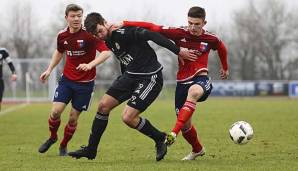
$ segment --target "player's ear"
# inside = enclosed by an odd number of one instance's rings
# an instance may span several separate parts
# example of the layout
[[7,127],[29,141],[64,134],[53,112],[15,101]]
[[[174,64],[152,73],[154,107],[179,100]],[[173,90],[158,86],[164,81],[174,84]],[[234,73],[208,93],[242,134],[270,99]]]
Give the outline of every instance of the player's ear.
[[204,25],[208,24],[207,23],[206,19],[204,22]]

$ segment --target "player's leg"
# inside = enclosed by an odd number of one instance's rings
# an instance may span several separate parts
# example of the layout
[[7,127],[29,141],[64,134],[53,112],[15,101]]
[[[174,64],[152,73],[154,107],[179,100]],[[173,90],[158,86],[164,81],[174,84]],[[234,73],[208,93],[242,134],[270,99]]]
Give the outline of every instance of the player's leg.
[[69,141],[70,141],[74,134],[76,130],[78,123],[79,116],[81,112],[75,109],[76,108],[71,108],[70,115],[69,114],[69,119],[64,129],[64,135],[62,140],[60,144],[59,151],[59,155],[62,156],[66,156],[68,155],[67,150],[67,146]]
[[110,111],[115,107],[119,105],[119,101],[117,100],[113,97],[109,95],[105,94],[100,101],[98,106],[98,110],[92,124],[91,128],[91,132],[89,136],[88,144],[87,146],[83,146],[78,150],[71,152],[67,153],[71,156],[78,159],[84,157],[88,158],[89,159],[95,159],[96,156],[99,143],[103,134],[104,133],[108,123],[108,119]]
[[3,79],[0,79],[0,112],[1,110],[2,101],[4,90],[4,83]]
[[167,152],[167,149],[165,143],[164,145],[166,134],[162,132],[152,125],[149,120],[145,119],[146,118],[139,117],[140,112],[139,111],[139,110],[133,108],[127,105],[124,110],[122,115],[122,119],[124,123],[128,125],[128,126],[137,130],[141,133],[150,138],[153,140],[154,140],[156,149],[156,160],[158,161],[162,159],[163,159]]
[[60,144],[59,153],[60,156],[66,156],[67,154],[67,145],[69,141],[70,141],[76,130],[78,124],[78,120],[81,112],[85,110],[85,111],[88,110],[91,100],[94,88],[94,81],[89,82],[85,83],[81,83],[70,81],[71,85],[72,95],[72,107],[70,112],[69,119],[64,129],[64,135],[63,139]]
[[52,108],[51,112],[49,116],[48,122],[50,133],[50,138],[49,138],[40,146],[38,151],[41,153],[45,153],[58,139],[57,133],[61,122],[60,118],[62,113],[66,106],[66,104],[61,102],[53,102]]
[[200,85],[194,84],[189,88],[187,98],[183,106],[182,107],[179,111],[175,126],[171,131],[177,135],[179,135],[178,134],[188,120],[190,120],[191,117],[194,112],[196,107],[196,103],[199,98],[203,95],[204,91],[202,87]]
[[194,126],[191,122],[191,118],[190,120],[186,122],[185,126],[183,127],[181,131],[183,136],[192,147],[192,151],[186,156],[181,160],[193,160],[197,157],[199,156],[203,156],[205,153],[204,147],[203,146],[200,141],[196,130]]
[[164,158],[167,152],[166,144],[164,143],[166,135],[164,132],[162,132],[152,125],[149,120],[140,117],[139,115],[149,107],[153,101],[157,98],[162,88],[163,84],[162,73],[160,72],[149,77],[140,78],[136,78],[134,82],[135,82],[135,87],[132,92],[131,97],[126,106],[123,112],[122,117],[123,122],[127,124],[130,127],[136,129],[143,134],[148,137],[155,141],[156,153],[156,160],[158,161]]
[[62,77],[59,82],[58,86],[56,89],[53,101],[51,112],[49,116],[48,122],[49,126],[50,134],[50,138],[44,143],[40,146],[39,151],[41,153],[43,153],[47,151],[51,146],[53,144],[58,140],[57,132],[61,122],[60,117],[66,106],[69,102],[71,98],[71,90],[69,86],[67,81]]
[[110,111],[121,103],[129,98],[130,89],[129,91],[125,86],[130,87],[129,82],[126,82],[124,77],[122,76],[121,76],[114,81],[112,85],[106,93],[101,99],[99,102],[97,112],[93,121],[91,129],[91,133],[89,136],[88,145],[86,146],[82,146],[82,148],[73,152],[67,153],[71,156],[77,158],[85,157],[89,159],[94,159],[96,156],[99,143],[104,132],[107,126]]

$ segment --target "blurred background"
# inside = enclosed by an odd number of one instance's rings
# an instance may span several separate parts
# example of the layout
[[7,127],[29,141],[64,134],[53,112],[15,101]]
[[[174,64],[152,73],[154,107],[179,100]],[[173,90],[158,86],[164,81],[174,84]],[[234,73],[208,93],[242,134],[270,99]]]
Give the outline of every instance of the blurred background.
[[[17,82],[9,82],[10,70],[4,63],[4,75],[5,85],[4,102],[29,101],[47,101],[52,99],[57,80],[62,71],[63,61],[52,74],[48,84],[40,84],[39,76],[48,66],[52,54],[56,47],[56,37],[58,32],[66,27],[64,12],[66,5],[70,3],[77,3],[84,8],[84,16],[93,11],[99,12],[110,22],[120,22],[124,20],[132,20],[147,21],[166,26],[180,26],[187,25],[187,10],[193,6],[200,6],[205,8],[207,13],[207,24],[205,29],[218,35],[225,43],[228,49],[228,56],[230,76],[229,81],[220,81],[219,73],[220,65],[217,53],[211,52],[209,59],[209,71],[214,83],[213,96],[281,96],[298,97],[298,12],[298,0],[223,0],[219,1],[213,0],[161,0],[128,0],[124,1],[116,0],[99,0],[89,1],[79,0],[75,1],[57,0],[46,1],[42,0],[0,0],[0,13],[1,17],[0,28],[0,47],[4,47],[9,51],[17,70],[18,78]],[[173,97],[177,67],[177,57],[167,50],[151,43],[164,67],[165,88],[160,98]],[[105,63],[97,67],[97,78],[96,83],[97,93],[104,92],[110,84],[119,74],[119,65],[117,60],[111,58]]]

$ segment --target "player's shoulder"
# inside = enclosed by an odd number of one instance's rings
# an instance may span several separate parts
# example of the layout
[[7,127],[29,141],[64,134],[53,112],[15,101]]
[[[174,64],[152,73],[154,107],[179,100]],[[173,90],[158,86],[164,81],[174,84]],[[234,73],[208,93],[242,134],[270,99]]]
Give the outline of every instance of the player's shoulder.
[[8,52],[6,48],[2,47],[0,47],[0,52]]
[[214,33],[207,30],[204,30],[203,36],[209,37],[210,38],[219,39],[218,35]]
[[63,29],[58,31],[57,35],[59,36],[60,35],[67,34],[68,32],[68,27],[67,27]]

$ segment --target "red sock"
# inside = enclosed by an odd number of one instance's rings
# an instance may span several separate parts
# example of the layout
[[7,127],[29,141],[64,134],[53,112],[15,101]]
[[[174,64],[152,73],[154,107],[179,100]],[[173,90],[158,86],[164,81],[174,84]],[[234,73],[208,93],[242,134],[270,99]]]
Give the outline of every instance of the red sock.
[[78,124],[73,124],[69,123],[65,126],[64,133],[64,137],[60,144],[60,146],[65,147],[66,147],[68,143],[72,137],[76,129],[77,125]]
[[196,153],[200,152],[202,149],[202,145],[199,140],[195,127],[192,124],[191,128],[182,133],[183,136],[192,147],[192,151]]
[[180,110],[178,114],[178,117],[177,118],[175,127],[172,130],[172,132],[176,133],[177,136],[178,134],[187,121],[190,119],[195,109],[196,105],[197,104],[189,101],[186,101],[182,108]]
[[51,139],[56,140],[57,138],[57,132],[61,122],[60,118],[55,119],[50,116],[48,120],[49,128],[51,134],[50,137]]

